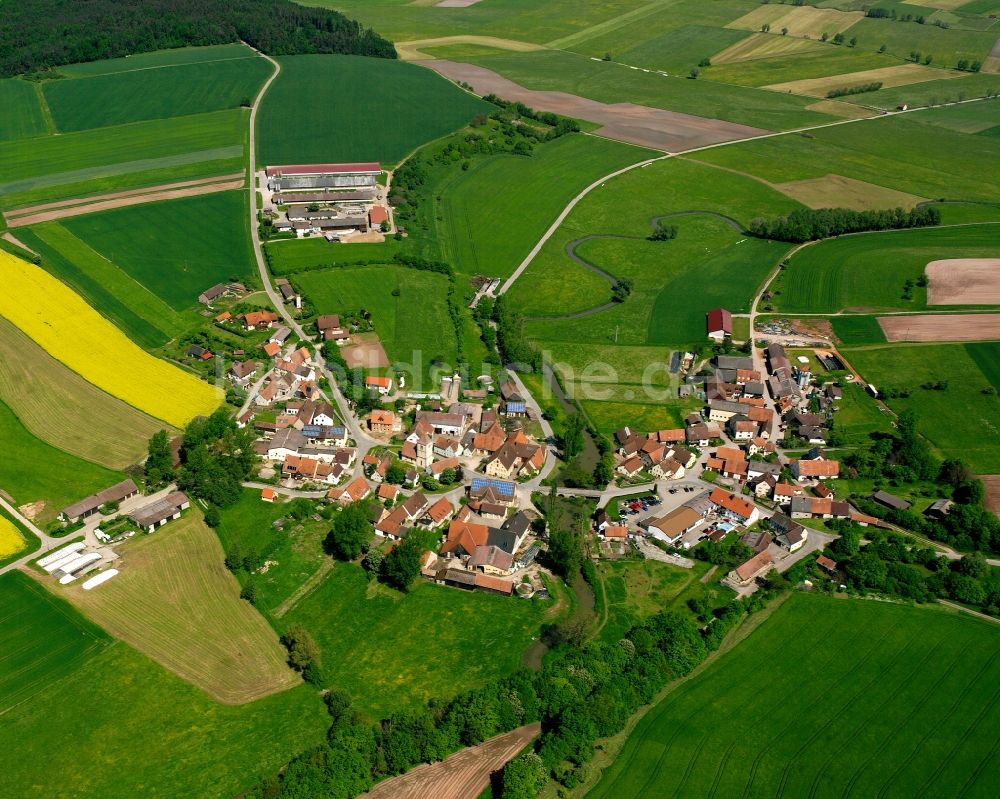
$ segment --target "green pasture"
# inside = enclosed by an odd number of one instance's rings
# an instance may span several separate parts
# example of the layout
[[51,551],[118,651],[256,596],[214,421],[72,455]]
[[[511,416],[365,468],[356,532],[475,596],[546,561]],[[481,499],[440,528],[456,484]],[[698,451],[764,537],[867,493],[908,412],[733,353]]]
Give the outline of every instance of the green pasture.
[[[247,192],[235,190],[159,202],[142,204],[63,220],[60,224],[172,309],[179,311],[197,305],[197,295],[214,284],[234,279],[243,281],[255,270],[247,228]],[[149,318],[154,321],[159,317],[160,311],[150,307]]]
[[43,84],[44,95],[59,131],[65,133],[156,119],[172,118],[236,108],[242,104],[249,105],[267,76],[273,71],[273,66],[263,58],[254,57],[192,63],[176,66],[150,67],[86,77],[48,81]]
[[320,644],[324,669],[334,677],[334,684],[350,693],[358,707],[377,717],[403,709],[412,708],[433,697],[449,697],[515,670],[542,622],[544,604],[479,592],[470,593],[418,580],[407,595],[367,580],[364,571],[354,564],[337,563],[325,580],[282,618],[282,626],[300,622]]
[[[957,458],[969,464],[976,473],[989,474],[1000,472],[1000,452],[995,443],[1000,432],[1000,399],[994,394],[984,394],[983,390],[991,387],[1000,391],[1000,342],[976,344],[891,344],[845,349],[845,355],[866,382],[873,383],[878,389],[909,388],[910,397],[884,400],[897,413],[911,408],[919,419],[918,429],[944,457]],[[922,389],[922,383],[948,382],[945,390]]]
[[922,112],[855,122],[799,134],[793,134],[731,145],[697,153],[691,157],[774,182],[802,180],[831,174],[840,175],[924,197],[989,201],[1000,199],[1000,185],[983,179],[983,165],[1000,160],[1000,140],[980,135],[972,136],[918,122]]
[[[959,58],[983,61],[997,39],[997,31],[962,30],[956,27],[944,28],[933,25],[887,19],[863,18],[850,28],[849,35],[858,37],[858,41],[877,48],[885,44],[889,54],[906,59],[913,50],[925,55],[932,55],[936,63],[952,67]],[[915,16],[921,13],[916,6],[910,12],[908,4],[901,4],[897,9],[897,14],[911,13]]]
[[368,161],[395,164],[423,144],[466,125],[477,113],[490,113],[492,106],[462,90],[429,70],[405,62],[355,56],[305,55],[280,58],[281,72],[264,97],[258,119],[258,157],[262,164]]
[[[735,649],[668,694],[639,721],[618,756],[588,796],[598,799],[658,796],[830,797],[835,796],[989,796],[1000,776],[992,731],[1000,723],[998,641],[994,625],[932,608],[920,608],[795,593]],[[790,676],[779,692],[748,689],[748,680],[777,667]]]
[[875,316],[867,315],[852,315],[833,316],[829,320],[838,339],[845,345],[871,344],[884,343],[886,339],[884,333]]
[[407,242],[398,242],[393,238],[388,238],[382,243],[354,243],[348,244],[332,243],[321,237],[311,237],[302,239],[286,239],[270,241],[263,247],[270,270],[274,275],[289,275],[298,272],[343,265],[391,262],[393,256],[402,250]]
[[922,275],[928,262],[946,258],[989,257],[995,253],[1000,234],[996,225],[967,225],[969,226],[929,228],[852,235],[824,241],[804,248],[791,258],[787,267],[772,286],[777,292],[774,305],[786,313],[819,313],[845,310],[861,312],[888,310],[920,310],[926,308],[926,289],[918,286],[912,290],[912,300],[902,299],[904,281],[915,281]]
[[248,111],[234,109],[173,119],[149,121],[96,130],[11,142],[0,142],[0,207],[10,208],[101,192],[108,192],[172,181],[231,173],[242,168]]
[[[615,57],[622,62],[684,75],[703,60],[746,38],[749,32],[703,25],[690,24],[669,31],[658,37],[645,41]],[[646,25],[645,21],[636,24]]]
[[69,504],[121,480],[120,473],[76,457],[41,440],[30,433],[5,403],[0,402],[0,438],[6,451],[16,455],[0,459],[0,488],[12,497],[16,506],[43,500],[45,506],[40,515],[40,521],[47,521],[55,517],[59,510]]
[[606,62],[564,51],[547,50],[476,59],[478,63],[529,89],[566,92],[608,103],[630,102],[772,130],[782,130],[831,121],[831,116],[806,110],[813,99],[678,76],[667,77],[653,72],[644,72],[613,62]]
[[[25,662],[12,662],[8,646],[3,648],[1,679],[16,692],[33,683],[31,698],[6,711],[0,730],[0,745],[8,755],[0,781],[0,794],[7,796],[54,796],[66,793],[66,775],[72,774],[72,794],[122,799],[138,796],[236,796],[283,766],[294,755],[321,742],[330,721],[315,690],[305,685],[246,705],[223,706],[121,642],[106,643],[106,636],[60,599],[35,595],[46,591],[23,575],[9,574],[0,579],[6,617],[0,629],[0,637],[26,648],[12,656]],[[9,671],[30,661],[36,670],[28,680]],[[92,767],[80,768],[80,754],[85,752]]]
[[19,79],[2,79],[0,83],[0,108],[5,109],[0,116],[0,142],[42,136],[49,131],[35,84]]
[[[911,118],[916,121],[970,134],[981,133],[1000,125],[1000,101],[967,103],[957,106],[925,109],[913,114]],[[996,82],[997,87],[1000,87],[1000,76],[990,75],[981,75],[987,80]],[[968,84],[959,84],[960,87]]]
[[989,204],[985,203],[946,203],[938,206],[941,214],[942,224],[966,224],[976,222],[1000,222],[1000,203]]
[[0,577],[0,691],[0,713],[5,714],[47,690],[50,684],[70,675],[90,657],[101,651],[111,640],[101,628],[90,622],[65,603],[49,594],[43,587],[25,574],[14,570]]
[[445,275],[395,266],[372,266],[368,267],[348,267],[302,273],[295,277],[296,286],[312,303],[318,313],[354,313],[363,308],[371,314],[373,326],[391,362],[402,366],[403,370],[414,379],[420,374],[426,377],[433,359],[455,365],[457,352],[454,330],[447,308],[448,281]]
[[863,446],[868,440],[872,432],[889,433],[892,429],[890,418],[859,383],[840,380],[839,384],[843,393],[843,398],[836,403],[837,410],[834,416],[834,430],[843,447]]
[[242,44],[230,44],[168,49],[136,54],[120,58],[65,65],[58,68],[58,72],[73,77],[86,77],[151,70],[164,67],[174,67],[192,64],[249,59],[258,57],[251,49]]
[[685,407],[676,399],[670,399],[659,404],[641,403],[643,402],[582,400],[581,405],[587,417],[599,432],[610,435],[626,424],[636,430],[649,431],[682,427],[685,414],[697,409],[696,407]]
[[576,193],[594,180],[624,166],[655,156],[654,152],[608,140],[580,135],[568,135],[537,147],[531,157],[504,154],[477,160],[468,171],[454,170],[436,192],[438,237],[444,258],[461,273],[508,277]]

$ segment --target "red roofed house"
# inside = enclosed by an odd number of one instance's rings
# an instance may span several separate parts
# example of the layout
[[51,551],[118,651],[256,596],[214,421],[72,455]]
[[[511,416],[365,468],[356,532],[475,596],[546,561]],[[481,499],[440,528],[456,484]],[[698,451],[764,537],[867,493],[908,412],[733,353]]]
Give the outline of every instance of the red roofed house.
[[451,503],[446,497],[442,497],[429,508],[425,513],[425,517],[421,520],[423,524],[433,529],[439,526],[452,516],[454,512],[454,508]]
[[801,460],[791,460],[790,467],[793,475],[800,481],[830,479],[837,479],[839,475],[839,462],[834,460]]
[[706,317],[707,335],[710,338],[719,341],[732,336],[732,318],[731,313],[727,310],[719,308],[709,311]]
[[369,210],[369,224],[372,229],[379,228],[383,222],[388,222],[388,212],[385,206],[375,205]]
[[392,387],[392,379],[388,377],[378,376],[367,376],[365,380],[365,387],[369,389],[375,388],[379,394],[384,396],[390,394]]
[[278,316],[274,312],[263,310],[259,310],[240,315],[246,330],[263,330],[270,329],[274,322],[278,321]]
[[392,433],[396,428],[396,419],[395,414],[391,411],[374,409],[369,416],[369,427],[372,432],[385,433]]
[[768,551],[764,550],[729,573],[728,578],[734,584],[740,586],[750,585],[755,579],[766,574],[774,566],[774,562]]
[[358,477],[342,489],[338,488],[331,489],[327,494],[327,499],[342,505],[347,505],[357,501],[361,501],[371,494],[371,489],[367,482],[362,477]]
[[267,502],[273,503],[277,499],[278,495],[277,491],[271,488],[264,488],[261,492],[261,500]]
[[385,483],[381,483],[378,488],[377,495],[379,499],[394,502],[398,496],[399,490],[397,486]]
[[714,488],[710,496],[710,501],[719,508],[726,515],[748,526],[757,521],[759,517],[759,510],[751,503],[720,488]]
[[614,525],[608,525],[599,532],[599,536],[606,539],[623,541],[627,538],[628,532],[626,526]]

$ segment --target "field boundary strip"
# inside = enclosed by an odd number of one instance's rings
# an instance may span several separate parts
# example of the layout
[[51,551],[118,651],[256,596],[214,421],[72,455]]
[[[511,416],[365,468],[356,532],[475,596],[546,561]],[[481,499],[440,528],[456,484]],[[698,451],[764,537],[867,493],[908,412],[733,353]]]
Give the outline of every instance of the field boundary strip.
[[654,0],[649,3],[624,14],[619,15],[609,20],[605,20],[590,27],[548,42],[545,46],[551,49],[569,49],[570,46],[579,44],[599,36],[619,29],[671,6],[678,4],[680,0]]

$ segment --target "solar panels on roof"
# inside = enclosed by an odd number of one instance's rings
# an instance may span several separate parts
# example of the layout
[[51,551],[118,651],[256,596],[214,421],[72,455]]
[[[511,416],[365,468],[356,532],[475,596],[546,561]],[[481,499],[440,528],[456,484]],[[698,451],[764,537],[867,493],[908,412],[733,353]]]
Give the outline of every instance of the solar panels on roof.
[[471,488],[473,492],[481,490],[488,487],[493,489],[496,493],[502,496],[511,497],[514,495],[514,484],[510,482],[496,479],[482,478],[473,478]]

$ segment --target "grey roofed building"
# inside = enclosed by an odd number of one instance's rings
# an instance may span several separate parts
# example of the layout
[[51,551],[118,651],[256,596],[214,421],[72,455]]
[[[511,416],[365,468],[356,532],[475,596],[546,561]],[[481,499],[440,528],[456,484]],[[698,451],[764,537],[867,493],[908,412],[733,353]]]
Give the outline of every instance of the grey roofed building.
[[718,369],[735,370],[754,370],[753,360],[751,356],[718,355],[714,359],[715,365]]
[[272,203],[279,205],[314,204],[345,202],[372,202],[375,198],[375,192],[363,190],[361,191],[346,191],[288,192],[272,195]]
[[198,297],[199,303],[208,304],[222,296],[228,291],[227,287],[223,284],[217,284],[202,292]]
[[925,515],[935,517],[941,519],[948,514],[953,504],[952,500],[946,499],[939,499],[930,505],[924,512]]
[[911,503],[883,490],[875,491],[871,496],[872,500],[888,508],[900,510],[906,510],[911,507]]
[[438,572],[436,579],[448,585],[469,590],[474,590],[475,586],[475,573],[459,569],[451,568],[447,568]]
[[146,529],[151,529],[178,515],[180,511],[189,507],[189,498],[182,492],[177,491],[140,509],[133,511],[130,515],[138,525]]
[[129,478],[108,488],[87,497],[66,507],[60,512],[60,516],[69,521],[74,521],[79,518],[85,518],[96,513],[101,505],[108,502],[119,502],[138,494],[138,489],[135,483]]
[[776,476],[780,475],[781,471],[781,464],[777,462],[770,462],[755,460],[748,461],[748,475],[752,476],[756,474]]

